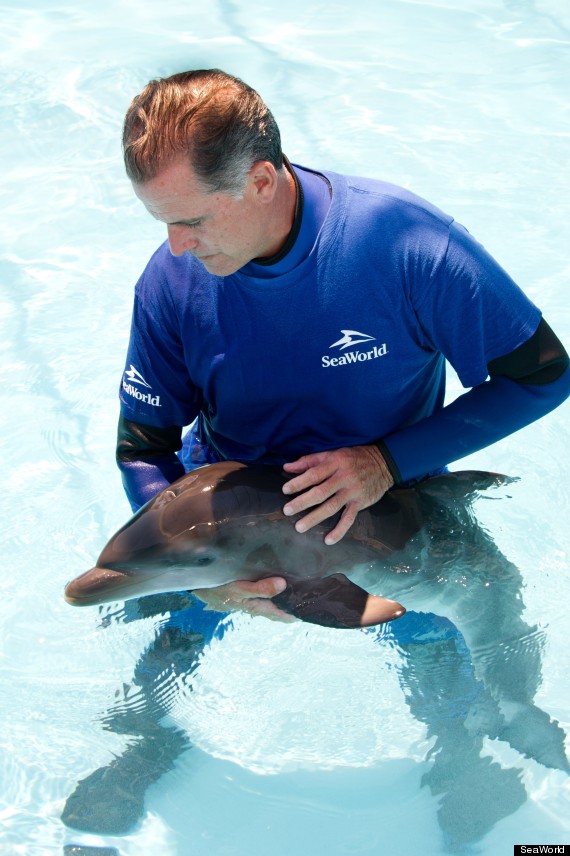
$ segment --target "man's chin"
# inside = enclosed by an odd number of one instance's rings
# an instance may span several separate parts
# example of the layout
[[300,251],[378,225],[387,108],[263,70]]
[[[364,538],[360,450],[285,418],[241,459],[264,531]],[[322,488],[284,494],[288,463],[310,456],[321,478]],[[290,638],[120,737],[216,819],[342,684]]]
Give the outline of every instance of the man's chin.
[[214,255],[202,257],[198,259],[203,265],[207,271],[213,275],[222,276],[226,276],[230,275],[240,268],[237,264],[222,254],[212,254]]

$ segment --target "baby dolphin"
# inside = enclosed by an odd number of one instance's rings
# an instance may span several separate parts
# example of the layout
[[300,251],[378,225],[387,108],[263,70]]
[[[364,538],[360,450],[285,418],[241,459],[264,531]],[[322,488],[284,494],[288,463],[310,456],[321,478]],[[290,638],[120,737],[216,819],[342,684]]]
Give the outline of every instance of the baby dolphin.
[[[188,473],[151,499],[110,539],[93,568],[67,584],[64,598],[73,605],[93,605],[152,594],[214,587],[238,580],[256,581],[269,576],[283,576],[287,582],[286,590],[272,599],[281,609],[307,622],[338,628],[351,628],[375,625],[403,616],[406,608],[394,601],[368,593],[345,576],[356,565],[382,560],[401,548],[423,526],[421,504],[417,489],[393,488],[376,504],[361,512],[348,533],[337,545],[328,546],[322,541],[334,518],[300,535],[294,528],[295,518],[284,516],[282,487],[288,476],[279,468],[226,461],[207,465]],[[473,488],[472,480],[458,473],[460,486]]]

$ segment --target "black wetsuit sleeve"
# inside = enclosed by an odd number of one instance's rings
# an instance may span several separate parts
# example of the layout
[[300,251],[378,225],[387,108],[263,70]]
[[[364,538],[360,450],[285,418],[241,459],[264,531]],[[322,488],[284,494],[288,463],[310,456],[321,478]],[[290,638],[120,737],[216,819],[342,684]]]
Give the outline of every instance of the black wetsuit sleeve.
[[568,367],[569,357],[563,345],[545,320],[541,319],[536,332],[524,343],[512,352],[506,355],[491,361],[488,365],[489,376],[503,376],[524,384],[548,384],[558,379]]
[[133,510],[137,510],[167,485],[184,475],[184,469],[176,453],[181,447],[182,428],[178,426],[171,426],[163,428],[132,422],[121,415],[118,423],[116,458],[120,470],[125,491]]
[[182,429],[178,426],[170,426],[165,428],[146,425],[128,420],[121,415],[119,419],[117,435],[117,461],[129,461],[158,456],[171,455],[179,451],[182,445],[181,439]]
[[378,447],[384,456],[396,483],[402,483],[437,471],[448,464],[488,446],[540,418],[563,402],[570,394],[570,374],[568,354],[562,344],[545,321],[541,321],[533,336],[511,353],[491,361],[488,365],[489,379],[461,396],[437,413],[415,424],[394,432],[378,441]]

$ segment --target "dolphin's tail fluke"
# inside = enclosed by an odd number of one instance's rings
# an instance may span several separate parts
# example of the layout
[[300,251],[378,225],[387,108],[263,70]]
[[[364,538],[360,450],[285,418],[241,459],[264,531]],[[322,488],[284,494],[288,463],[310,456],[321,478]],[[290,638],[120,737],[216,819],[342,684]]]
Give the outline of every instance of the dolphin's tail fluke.
[[500,704],[503,722],[492,736],[504,740],[524,755],[551,769],[558,769],[570,775],[570,764],[565,749],[565,741],[566,735],[560,724],[547,713],[531,703],[524,704],[515,702],[509,703],[503,700]]
[[286,589],[272,599],[278,607],[304,621],[324,626],[345,629],[371,626],[391,621],[404,615],[406,609],[397,602],[370,594],[341,574],[336,574],[323,578],[289,582]]

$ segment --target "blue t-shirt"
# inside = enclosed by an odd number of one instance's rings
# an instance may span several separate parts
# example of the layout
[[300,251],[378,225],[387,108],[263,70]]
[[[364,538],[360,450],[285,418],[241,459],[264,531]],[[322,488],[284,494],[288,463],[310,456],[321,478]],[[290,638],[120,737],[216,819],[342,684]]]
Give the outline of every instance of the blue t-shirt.
[[[384,182],[324,172],[333,194],[323,222],[306,252],[291,253],[283,266],[267,270],[253,262],[228,277],[215,277],[188,254],[175,258],[165,242],[154,254],[137,285],[129,350],[121,388],[121,410],[126,419],[154,426],[189,425],[198,415],[201,438],[222,458],[280,464],[311,452],[370,443],[441,410],[445,392],[445,360],[452,364],[465,388],[485,382],[488,362],[514,350],[535,332],[541,312],[467,231],[435,207],[406,190]],[[310,229],[312,208],[305,210],[298,248]],[[316,174],[296,166],[295,171],[303,184]]]

